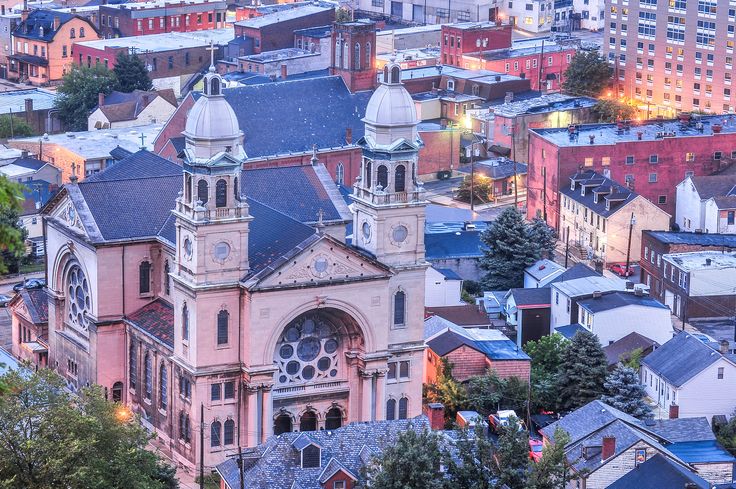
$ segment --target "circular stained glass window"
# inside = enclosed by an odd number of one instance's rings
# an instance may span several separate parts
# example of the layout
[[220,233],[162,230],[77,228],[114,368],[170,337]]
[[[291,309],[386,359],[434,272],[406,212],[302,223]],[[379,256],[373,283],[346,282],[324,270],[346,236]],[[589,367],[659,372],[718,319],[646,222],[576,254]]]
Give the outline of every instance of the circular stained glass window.
[[280,354],[281,358],[286,359],[288,359],[292,357],[293,353],[293,347],[290,345],[286,344],[281,346],[279,354]]
[[322,357],[317,361],[317,366],[320,371],[325,371],[329,369],[331,364],[330,358],[326,357]]
[[294,375],[299,372],[300,366],[299,362],[295,361],[291,361],[286,364],[286,372],[291,375]]
[[315,359],[319,355],[321,347],[320,341],[315,337],[307,337],[300,341],[297,347],[297,355],[299,359],[305,362],[309,362]]
[[302,376],[304,380],[310,380],[313,378],[315,374],[315,370],[313,366],[309,365],[303,368],[302,372]]
[[308,319],[303,323],[302,328],[302,333],[306,335],[310,335],[314,333],[316,329],[316,326],[314,321],[310,319]]
[[67,291],[68,289],[67,304],[68,310],[66,318],[67,322],[72,326],[78,329],[86,331],[89,326],[87,318],[91,311],[91,300],[89,292],[89,285],[85,275],[81,268],[77,265],[73,265],[68,274],[68,282]]
[[326,273],[327,270],[329,266],[329,263],[327,259],[323,257],[317,259],[314,263],[314,268],[317,273],[320,274]]
[[286,328],[277,345],[274,357],[274,362],[278,370],[274,377],[277,383],[282,385],[295,383],[316,382],[333,378],[339,375],[339,366],[340,344],[338,329],[329,317],[320,313],[307,313],[293,320]]
[[326,353],[333,353],[337,350],[338,346],[337,340],[332,338],[327,340],[324,344],[324,349]]
[[301,335],[300,331],[297,328],[293,327],[287,330],[286,335],[286,340],[290,342],[298,341]]
[[399,225],[393,229],[392,237],[394,242],[400,243],[406,240],[408,234],[408,230],[404,225]]

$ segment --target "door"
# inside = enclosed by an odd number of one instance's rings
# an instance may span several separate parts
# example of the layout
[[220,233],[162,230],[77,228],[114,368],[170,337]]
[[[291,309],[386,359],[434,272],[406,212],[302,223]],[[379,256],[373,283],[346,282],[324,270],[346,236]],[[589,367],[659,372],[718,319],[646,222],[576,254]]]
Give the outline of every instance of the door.
[[391,4],[391,16],[400,19],[403,17],[403,4],[402,2],[392,1]]
[[491,22],[496,22],[496,21],[498,17],[498,7],[491,7],[493,8],[489,8],[488,20]]
[[674,313],[674,295],[671,291],[667,290],[665,290],[665,303]]
[[412,20],[415,22],[422,23],[426,23],[424,6],[422,5],[413,5],[412,14],[413,16]]

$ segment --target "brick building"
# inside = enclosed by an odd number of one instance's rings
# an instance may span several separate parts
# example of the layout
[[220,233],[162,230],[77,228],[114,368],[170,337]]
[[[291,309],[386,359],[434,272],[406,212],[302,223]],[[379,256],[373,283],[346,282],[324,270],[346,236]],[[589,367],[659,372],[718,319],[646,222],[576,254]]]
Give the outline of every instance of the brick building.
[[663,302],[665,298],[664,280],[669,280],[672,284],[671,275],[666,276],[662,256],[670,254],[703,251],[727,252],[736,251],[736,235],[722,234],[712,234],[681,232],[649,231],[643,231],[641,242],[641,282],[650,286],[650,294]]
[[468,68],[464,64],[464,56],[468,54],[477,53],[488,50],[506,49],[512,47],[512,26],[508,24],[504,25],[494,22],[463,22],[465,23],[447,24],[442,25],[441,38],[441,61],[443,65],[449,65]]
[[335,23],[332,32],[332,55],[330,73],[334,75],[340,75],[343,79],[351,92],[366,90],[372,90],[376,85],[375,55],[376,37],[376,24],[371,21],[358,20],[360,21]]
[[103,38],[113,38],[177,32],[183,32],[224,28],[226,19],[227,2],[223,0],[192,0],[182,1],[158,0],[160,1],[99,5],[99,29]]
[[528,204],[528,216],[545,215],[549,224],[557,228],[559,224],[559,204],[558,192],[562,185],[569,185],[568,177],[581,168],[593,170],[630,187],[672,216],[675,212],[676,185],[689,175],[708,175],[729,165],[732,157],[736,156],[736,120],[724,120],[720,117],[712,116],[684,124],[678,121],[652,121],[630,126],[626,124],[591,124],[559,129],[531,129],[529,147]]
[[294,46],[294,32],[298,30],[330,24],[335,20],[335,9],[313,5],[306,5],[295,8],[248,19],[234,23],[234,32],[236,40],[252,40],[252,51],[239,54],[256,54],[266,51],[288,48]]

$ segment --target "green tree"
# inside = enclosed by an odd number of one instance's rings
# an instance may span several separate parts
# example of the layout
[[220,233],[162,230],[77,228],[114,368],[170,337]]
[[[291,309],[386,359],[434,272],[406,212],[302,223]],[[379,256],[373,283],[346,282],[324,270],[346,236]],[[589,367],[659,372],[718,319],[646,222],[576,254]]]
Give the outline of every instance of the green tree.
[[639,371],[641,365],[641,361],[643,356],[643,348],[639,347],[631,351],[627,354],[620,354],[619,360],[626,366],[635,370],[635,371]]
[[11,272],[17,273],[20,261],[25,254],[25,240],[27,236],[27,231],[19,225],[19,214],[23,200],[22,186],[9,180],[4,176],[0,176],[0,274]]
[[493,467],[497,480],[497,487],[507,486],[511,489],[525,489],[527,480],[529,465],[529,442],[528,433],[521,429],[517,420],[511,417],[507,426],[501,428],[497,450],[495,454]]
[[[474,196],[474,201],[475,205],[488,203],[491,199],[492,189],[492,181],[488,178],[476,172],[472,179],[473,185],[472,191]],[[471,186],[471,176],[469,175],[464,177],[457,190],[456,199],[464,202],[470,202]]]
[[467,404],[467,396],[465,387],[454,379],[452,375],[453,366],[446,358],[442,358],[440,362],[437,366],[437,378],[435,383],[424,385],[424,397],[426,402],[443,404],[445,411],[445,422],[447,428],[451,427],[455,420],[457,411],[464,409]]
[[736,456],[736,413],[734,413],[728,422],[728,423],[720,427],[717,431],[717,438],[719,443],[734,456]]
[[467,382],[468,404],[469,408],[476,411],[485,416],[500,410],[510,409],[515,411],[519,414],[526,411],[526,405],[528,398],[528,386],[527,382],[517,377],[512,377],[503,379],[498,376],[494,370],[488,369],[484,375],[471,377]]
[[585,330],[577,332],[563,353],[560,368],[558,391],[562,409],[574,410],[600,397],[604,392],[604,384],[607,374],[607,360],[597,336],[591,332]]
[[528,224],[528,232],[530,242],[534,243],[539,252],[540,257],[552,258],[554,253],[556,242],[556,234],[554,228],[550,227],[542,218],[536,217]]
[[532,241],[528,226],[517,209],[508,206],[497,218],[493,223],[481,236],[481,240],[486,248],[480,262],[481,268],[487,271],[481,282],[486,289],[497,290],[503,290],[523,286],[523,278],[524,270],[538,260],[541,255],[541,251],[538,244]]
[[0,117],[0,138],[4,139],[18,137],[24,137],[33,135],[33,129],[24,119],[17,117],[8,115]]
[[564,80],[561,87],[567,92],[574,95],[597,97],[609,85],[612,72],[611,68],[606,60],[600,56],[599,51],[578,51],[573,57],[570,64],[564,74]]
[[64,389],[65,383],[61,377],[49,370],[43,369],[37,372],[22,369],[8,372],[1,379],[9,389],[0,399],[0,488],[44,489],[49,488],[112,488],[169,489],[178,487],[171,470],[152,452],[145,449],[150,436],[124,407],[106,400],[100,387],[82,388],[75,397]]
[[492,467],[494,463],[494,447],[484,432],[483,423],[478,423],[473,433],[466,429],[458,430],[456,446],[457,450],[457,457],[448,457],[447,472],[447,489],[493,489],[491,481],[493,477]]
[[599,122],[603,122],[607,123],[631,119],[636,116],[636,108],[630,105],[614,100],[607,100],[599,100],[593,108],[593,111],[598,117]]
[[526,343],[524,349],[531,359],[531,399],[532,407],[535,411],[542,410],[557,410],[559,401],[559,395],[557,391],[558,379],[563,352],[567,346],[568,341],[558,334],[553,334]]
[[445,482],[440,473],[440,468],[443,458],[438,435],[433,432],[426,430],[418,432],[414,429],[410,428],[400,434],[394,444],[387,447],[380,456],[371,461],[366,467],[364,482],[358,487],[377,489],[443,489]]
[[568,435],[563,429],[558,426],[554,434],[554,443],[546,445],[543,449],[541,459],[535,464],[533,464],[528,483],[528,489],[555,489],[566,487],[565,483],[570,481],[570,476],[567,472],[565,452],[565,446],[569,443],[570,439]]
[[115,90],[122,92],[129,93],[135,90],[141,90],[146,91],[151,90],[152,84],[147,67],[142,59],[136,54],[130,54],[124,51],[120,51],[116,57],[116,63],[113,71],[116,78]]
[[650,406],[645,401],[646,391],[640,380],[636,371],[626,366],[619,364],[614,371],[609,374],[604,384],[606,392],[601,398],[602,401],[619,410],[640,419],[651,417],[652,413]]
[[71,130],[86,130],[88,117],[91,110],[98,105],[98,93],[110,94],[117,82],[114,72],[98,63],[91,67],[73,65],[72,69],[64,75],[63,80],[57,91],[59,95],[54,103],[59,111],[59,119]]

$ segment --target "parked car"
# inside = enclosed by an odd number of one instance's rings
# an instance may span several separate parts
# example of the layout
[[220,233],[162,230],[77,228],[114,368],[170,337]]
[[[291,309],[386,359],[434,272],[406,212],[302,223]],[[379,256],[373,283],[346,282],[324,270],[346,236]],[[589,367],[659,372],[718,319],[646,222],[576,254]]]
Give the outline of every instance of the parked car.
[[41,288],[47,285],[45,279],[41,279],[31,278],[33,279],[28,279],[23,282],[15,284],[13,287],[13,291],[17,293],[24,288],[30,289]]
[[7,307],[12,297],[8,296],[9,295],[0,294],[0,307]]
[[511,410],[501,410],[494,414],[489,415],[489,424],[491,428],[494,432],[498,432],[500,427],[504,427],[509,425],[509,421],[511,417],[517,418],[515,419],[519,427],[519,431],[526,430],[523,421],[516,415],[515,411]]
[[609,270],[621,277],[628,277],[633,275],[634,271],[632,266],[628,266],[628,270],[625,265],[619,264],[615,264],[611,266],[610,265]]
[[529,438],[529,448],[530,446],[529,454],[531,461],[537,462],[541,459],[542,455],[543,448],[543,444],[542,440],[533,438]]

